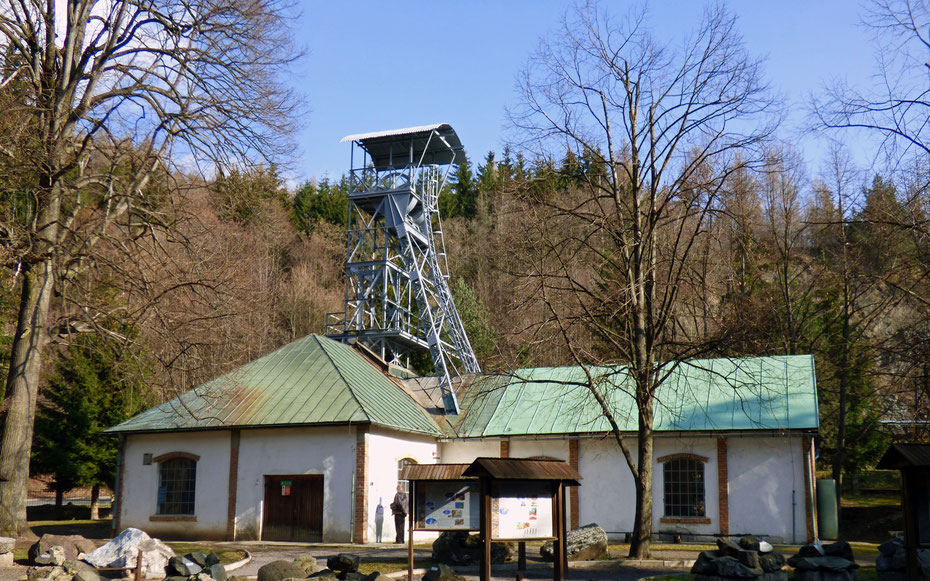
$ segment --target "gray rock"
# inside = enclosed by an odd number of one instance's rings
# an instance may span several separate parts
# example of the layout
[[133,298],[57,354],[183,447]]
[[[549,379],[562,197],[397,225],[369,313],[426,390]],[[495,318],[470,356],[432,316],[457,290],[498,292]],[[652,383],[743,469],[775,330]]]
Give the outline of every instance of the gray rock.
[[46,534],[39,538],[39,540],[30,547],[28,551],[28,557],[31,562],[35,562],[35,558],[41,554],[47,552],[53,546],[58,546],[63,547],[65,551],[66,559],[77,559],[80,554],[93,552],[97,548],[95,543],[79,535],[56,535]]
[[774,551],[773,545],[768,542],[762,539],[759,543],[759,550],[758,548],[760,554],[764,553],[768,553]]
[[788,571],[775,571],[771,572],[764,572],[761,576],[757,578],[757,581],[788,581],[789,575]]
[[217,564],[210,565],[204,569],[204,572],[209,574],[215,581],[227,581],[228,579],[227,573],[225,568],[222,564],[216,563]]
[[[599,560],[609,557],[607,536],[605,531],[596,524],[592,523],[568,532],[566,538],[566,550],[568,559],[574,561],[582,561]],[[548,561],[554,561],[554,545],[553,541],[546,541],[539,550],[542,558]]]
[[907,581],[907,575],[905,571],[879,571],[877,574],[877,581]]
[[[482,546],[478,534],[471,535],[465,531],[444,531],[432,544],[432,557],[434,561],[449,565],[473,565],[479,563]],[[491,562],[495,564],[504,563],[512,560],[515,550],[514,543],[496,542],[491,542]]]
[[754,578],[762,575],[763,571],[759,568],[752,568],[748,567],[734,558],[729,556],[722,556],[715,561],[719,576],[731,578]]
[[64,570],[59,568],[48,566],[35,566],[27,568],[26,574],[28,581],[36,581],[40,579],[46,579],[53,576],[55,569]]
[[894,538],[879,545],[878,549],[882,555],[888,556],[892,556],[899,547],[903,547],[904,543],[903,538],[904,537],[898,536]]
[[797,556],[804,557],[819,557],[824,556],[823,544],[819,541],[815,542],[804,545],[798,550]]
[[198,563],[185,556],[183,557],[172,557],[170,558],[166,569],[169,574],[174,574],[178,576],[188,577],[199,574],[203,569]]
[[14,551],[15,543],[16,539],[8,537],[4,537],[0,536],[0,554],[8,553]]
[[321,581],[336,581],[338,578],[335,572],[327,568],[310,575],[309,578]]
[[364,574],[356,572],[343,572],[338,574],[338,578],[342,581],[367,581],[368,576]]
[[201,572],[195,575],[188,577],[189,581],[216,581],[206,570],[202,570]]
[[228,577],[228,581],[248,581],[251,579],[247,576],[237,575],[233,576]]
[[310,555],[303,555],[294,559],[294,563],[299,566],[305,571],[307,576],[317,572],[321,571],[325,568],[319,565],[318,564],[316,558]]
[[858,571],[854,570],[844,571],[826,571],[805,570],[801,571],[796,571],[793,577],[794,581],[859,581]]
[[690,571],[692,574],[713,576],[717,574],[716,560],[721,556],[718,551],[702,551],[698,556]]
[[205,561],[203,565],[206,568],[210,567],[217,564],[221,563],[220,559],[215,552],[210,552],[206,557]]
[[48,550],[36,556],[34,563],[38,565],[49,566],[55,566],[55,567],[63,565],[67,559],[66,553],[64,547],[56,545],[48,548]]
[[170,576],[166,577],[164,581],[190,581],[190,577],[185,576],[173,575],[168,575]]
[[392,578],[388,577],[384,575],[379,572],[374,572],[367,576],[367,581],[393,581]]
[[208,566],[207,561],[207,555],[199,550],[194,552],[188,553],[185,557],[198,565],[203,569],[204,569]]
[[269,563],[258,569],[257,576],[257,581],[280,581],[291,578],[306,578],[306,574],[303,568],[291,561],[283,560],[278,560]]
[[80,570],[73,573],[73,581],[102,581],[102,577],[94,571]]
[[839,557],[850,561],[854,561],[854,557],[852,549],[849,543],[845,541],[838,541],[823,546],[825,556],[830,556]]
[[327,567],[333,571],[342,572],[357,572],[360,564],[360,559],[358,555],[346,553],[340,553],[327,559]]
[[450,567],[441,563],[439,565],[431,568],[423,577],[423,581],[465,581],[465,578],[459,575]]
[[788,560],[788,564],[798,570],[831,571],[843,571],[856,569],[860,566],[852,561],[835,556],[807,557],[795,556]]
[[785,556],[779,552],[772,551],[772,552],[759,554],[758,559],[760,567],[766,572],[771,572],[780,571],[786,562]]
[[734,558],[749,569],[756,569],[760,568],[758,554],[755,550],[747,550],[743,548],[738,544],[729,538],[717,538],[718,551],[724,556],[728,556]]
[[752,535],[746,535],[741,537],[738,544],[743,550],[759,551],[760,540],[756,537]]

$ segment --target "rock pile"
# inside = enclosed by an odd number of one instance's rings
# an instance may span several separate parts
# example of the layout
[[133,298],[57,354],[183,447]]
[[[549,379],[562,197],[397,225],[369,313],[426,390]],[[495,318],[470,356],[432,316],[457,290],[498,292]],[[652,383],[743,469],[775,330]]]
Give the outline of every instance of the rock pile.
[[4,537],[0,537],[0,567],[5,567],[12,566],[14,562],[14,557],[13,553],[15,542],[15,538]]
[[802,546],[797,554],[788,560],[788,564],[795,569],[794,579],[798,581],[858,581],[859,577],[858,571],[859,565],[855,563],[853,552],[848,542],[842,541],[826,544],[819,541]]
[[[470,534],[465,531],[445,531],[432,544],[432,557],[436,562],[451,565],[474,565],[480,563],[482,545],[478,534]],[[513,543],[497,542],[491,542],[491,562],[495,564],[505,563],[513,559],[515,547]]]
[[[259,569],[257,575],[257,581],[279,581],[305,579],[312,579],[316,581],[392,581],[387,577],[376,572],[367,575],[358,572],[360,560],[356,554],[341,553],[327,559],[326,566],[321,566],[313,556],[301,556],[292,561],[280,560],[266,564]],[[228,581],[241,581],[235,577],[231,577]]]
[[[592,523],[568,532],[566,539],[566,550],[568,559],[572,561],[588,561],[609,558],[608,547],[608,540],[606,532],[596,524]],[[540,547],[540,556],[547,561],[554,561],[554,545],[553,541],[547,541]]]
[[715,581],[729,579],[736,579],[766,581],[787,581],[788,573],[781,570],[785,563],[785,557],[773,549],[772,545],[765,541],[752,536],[743,536],[738,543],[728,538],[717,539],[718,550],[701,552],[691,570],[698,581]]
[[[877,577],[879,581],[907,581],[907,562],[905,546],[903,537],[899,536],[878,546],[880,554],[876,559]],[[917,553],[923,579],[930,579],[930,549],[918,549]]]
[[227,581],[228,577],[225,568],[216,554],[212,552],[208,554],[201,552],[192,552],[181,557],[175,556],[170,558],[166,567],[166,581]]
[[50,550],[54,547],[58,547],[64,550],[64,558],[74,560],[82,558],[84,554],[91,553],[97,548],[96,544],[80,535],[59,535],[45,534],[29,548],[28,553],[29,561],[34,564],[48,565],[53,558],[50,554]]

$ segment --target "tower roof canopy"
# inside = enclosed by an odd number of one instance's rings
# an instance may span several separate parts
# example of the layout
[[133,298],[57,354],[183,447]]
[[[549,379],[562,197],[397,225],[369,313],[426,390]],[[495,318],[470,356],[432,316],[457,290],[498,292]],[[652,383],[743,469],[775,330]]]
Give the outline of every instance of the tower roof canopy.
[[433,164],[446,165],[461,160],[464,156],[462,144],[454,129],[448,123],[436,124],[393,130],[351,135],[344,137],[341,142],[356,142],[369,154],[372,163],[378,171],[392,167],[401,168],[414,163]]

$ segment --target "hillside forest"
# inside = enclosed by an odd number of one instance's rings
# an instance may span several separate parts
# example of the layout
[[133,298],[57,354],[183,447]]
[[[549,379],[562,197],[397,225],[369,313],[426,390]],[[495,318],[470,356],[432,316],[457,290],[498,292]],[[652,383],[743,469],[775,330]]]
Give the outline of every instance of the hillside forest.
[[[675,142],[648,141],[649,130],[599,139],[570,122],[554,132],[541,121],[540,87],[561,87],[567,95],[574,79],[534,77],[530,67],[510,127],[520,138],[500,151],[476,152],[460,162],[439,198],[453,296],[483,371],[633,360],[616,338],[629,335],[637,300],[626,295],[637,262],[624,253],[643,248],[642,231],[650,231],[646,292],[658,295],[655,359],[814,354],[820,411],[819,463],[850,490],[892,440],[927,441],[930,433],[930,166],[923,126],[882,119],[883,100],[849,94],[826,94],[811,104],[810,126],[834,136],[826,161],[815,166],[779,131],[777,103],[753,77],[760,69],[747,60],[736,81],[745,82],[744,101],[720,105],[720,117],[702,120]],[[348,179],[314,180],[289,189],[276,162],[286,150],[290,96],[270,86],[252,92],[235,70],[207,108],[216,124],[203,136],[205,117],[177,124],[178,115],[197,109],[179,101],[177,111],[151,126],[111,123],[127,105],[84,102],[83,88],[62,92],[47,87],[68,86],[54,66],[31,66],[19,46],[0,35],[5,60],[0,71],[0,109],[27,113],[0,116],[0,335],[0,367],[8,378],[4,418],[14,411],[31,369],[39,370],[31,470],[54,475],[58,492],[111,481],[116,451],[101,430],[309,333],[324,333],[325,314],[343,310]],[[279,6],[262,1],[266,39],[236,48],[262,67],[284,66],[294,54],[269,55],[262,46],[279,46]],[[726,63],[742,55],[728,15],[710,10],[705,32],[714,47],[727,47]],[[861,134],[846,127],[864,127],[879,136],[869,166],[859,166],[847,149]],[[30,347],[18,347],[15,338],[27,318],[45,334]],[[172,146],[209,162],[210,172],[172,161]],[[264,110],[254,126],[235,121],[256,107],[245,94],[262,94]],[[704,131],[725,122],[745,131],[749,117],[762,120],[751,134]],[[661,211],[622,213],[643,200],[661,201]],[[543,47],[534,62],[559,63],[559,47]],[[156,87],[130,87],[155,103],[167,98]],[[620,119],[637,121],[634,107],[615,106]],[[47,116],[58,109],[71,111],[59,127]],[[681,170],[673,179],[649,179],[671,167]],[[191,70],[218,71],[221,59]],[[236,35],[218,34],[218,51]],[[668,163],[649,168],[665,151]],[[253,15],[233,14],[246,26]]]

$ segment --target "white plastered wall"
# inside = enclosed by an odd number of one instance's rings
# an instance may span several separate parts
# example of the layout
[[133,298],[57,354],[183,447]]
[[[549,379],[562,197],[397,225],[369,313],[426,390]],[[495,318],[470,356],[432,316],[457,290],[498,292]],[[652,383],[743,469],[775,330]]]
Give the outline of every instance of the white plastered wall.
[[[171,538],[223,539],[226,532],[230,439],[229,431],[150,434],[127,435],[122,457],[122,480],[119,485],[120,529],[132,527],[141,529],[153,536]],[[155,457],[172,452],[183,452],[199,456],[196,468],[195,495],[195,521],[150,520],[150,516],[156,518],[159,463],[153,462],[149,465],[143,465],[143,454],[151,454]]]
[[[324,499],[323,542],[348,542],[351,537],[352,498],[354,489],[353,476],[355,467],[356,437],[355,428],[350,426],[331,427],[281,428],[242,430],[239,451],[238,485],[236,509],[236,538],[244,540],[260,538],[264,497],[264,475],[300,475],[320,474],[324,476],[323,485]],[[226,497],[218,498],[218,503],[226,507]]]
[[[583,478],[579,492],[579,524],[597,523],[614,538],[632,530],[634,515],[634,486],[631,473],[615,441],[611,438],[582,439],[579,442],[579,471]],[[636,456],[635,440],[627,438],[626,442]]]
[[730,532],[734,534],[752,533],[779,538],[788,543],[802,543],[807,541],[807,516],[805,478],[805,456],[802,450],[801,436],[761,436],[757,437],[733,437],[728,439],[728,463]]
[[[367,536],[368,542],[376,542],[376,512],[379,502],[383,507],[382,542],[393,542],[395,538],[395,522],[389,506],[395,495],[398,482],[398,462],[406,458],[413,460],[418,464],[435,463],[438,455],[438,445],[434,437],[402,433],[376,427],[372,427],[367,437],[368,455],[368,501]],[[415,533],[415,540],[436,537],[435,533]]]
[[500,441],[496,440],[473,440],[465,441],[457,440],[451,441],[441,442],[439,446],[440,450],[440,461],[443,463],[470,463],[479,457],[500,457]]

